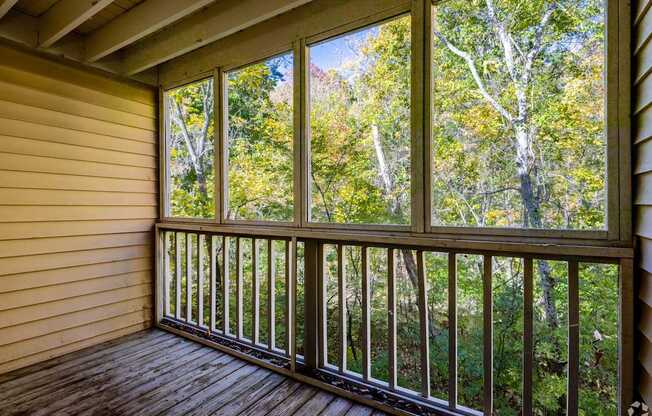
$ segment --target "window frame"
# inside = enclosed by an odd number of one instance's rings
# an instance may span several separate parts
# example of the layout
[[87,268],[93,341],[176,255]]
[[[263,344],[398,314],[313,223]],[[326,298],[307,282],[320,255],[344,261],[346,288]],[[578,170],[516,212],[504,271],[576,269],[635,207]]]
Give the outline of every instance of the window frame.
[[[219,223],[231,225],[249,225],[285,227],[295,226],[299,224],[301,198],[297,170],[300,164],[300,144],[297,132],[298,128],[297,121],[297,98],[296,63],[297,55],[294,46],[289,46],[282,51],[269,54],[262,54],[254,60],[246,60],[241,63],[215,68],[215,79],[219,79],[218,93],[216,97],[217,107],[216,113],[218,130],[217,138],[219,155],[219,175],[220,181],[214,184],[219,191],[218,201],[219,207]],[[292,54],[293,62],[293,184],[293,221],[254,220],[238,219],[230,219],[225,216],[228,209],[228,172],[229,168],[228,159],[228,84],[227,79],[228,73],[234,71],[258,64],[277,57]]]
[[[215,116],[215,97],[216,85],[215,78],[210,74],[203,73],[194,77],[183,80],[176,84],[172,84],[164,89],[159,87],[159,118],[160,140],[159,152],[160,156],[159,171],[160,169],[159,179],[160,183],[159,188],[160,216],[162,221],[171,222],[212,223],[218,216],[217,204],[219,199],[218,193],[217,162],[218,157],[217,150],[217,126]],[[167,99],[169,91],[175,90],[186,86],[204,81],[209,79],[213,80],[214,107],[213,112],[214,133],[213,142],[213,167],[215,180],[213,184],[214,202],[215,209],[212,218],[206,218],[174,216],[171,213],[171,202],[170,198],[171,192],[170,155],[168,143],[170,122],[168,101]]]
[[[388,0],[380,4],[364,5],[374,11],[357,18],[341,13],[330,13],[321,30],[303,26],[299,33],[280,30],[275,39],[260,30],[250,39],[234,35],[227,52],[213,52],[201,57],[201,62],[185,62],[181,70],[174,68],[174,63],[164,66],[160,90],[161,156],[160,160],[161,222],[167,222],[250,227],[284,228],[296,230],[333,232],[345,234],[365,233],[472,241],[517,242],[537,244],[612,246],[632,247],[631,152],[631,65],[629,32],[631,28],[630,13],[626,0],[605,0],[605,105],[606,185],[606,226],[604,230],[584,230],[438,226],[432,224],[431,201],[432,66],[431,59],[433,41],[431,31],[433,7],[442,0]],[[381,23],[406,14],[411,15],[411,224],[405,225],[323,223],[310,221],[310,103],[308,78],[309,46]],[[224,128],[225,72],[260,62],[288,52],[293,51],[294,101],[294,218],[292,222],[233,220],[224,218],[227,183],[222,180],[227,169],[224,144]],[[167,106],[164,99],[167,91],[213,76],[215,93],[214,112],[216,131],[214,159],[215,167],[215,219],[173,217],[169,215],[169,181],[167,142]],[[193,72],[197,75],[173,82],[165,81],[166,74],[182,73],[184,77]],[[239,46],[261,45],[253,52],[236,53]],[[344,9],[349,5],[336,6]]]
[[363,231],[418,231],[417,225],[419,221],[418,206],[414,206],[417,190],[413,185],[415,181],[419,181],[414,168],[418,162],[418,145],[420,139],[416,130],[414,120],[421,115],[421,108],[416,101],[415,94],[420,94],[417,90],[421,91],[418,74],[414,71],[415,59],[415,42],[413,41],[411,47],[411,103],[410,108],[411,118],[410,122],[411,126],[410,132],[411,138],[410,154],[411,162],[411,176],[410,180],[411,198],[410,224],[389,224],[339,223],[326,223],[311,220],[311,204],[312,200],[311,177],[311,159],[310,90],[309,75],[310,47],[335,39],[362,31],[402,17],[411,16],[411,40],[417,35],[415,28],[415,14],[413,10],[407,10],[400,12],[390,10],[383,14],[374,16],[370,19],[346,24],[329,31],[307,37],[303,40],[302,63],[300,76],[302,80],[302,108],[306,110],[301,116],[303,120],[304,152],[305,166],[301,166],[306,179],[302,189],[304,194],[302,199],[306,210],[302,217],[301,225],[305,228],[320,229],[343,229]]

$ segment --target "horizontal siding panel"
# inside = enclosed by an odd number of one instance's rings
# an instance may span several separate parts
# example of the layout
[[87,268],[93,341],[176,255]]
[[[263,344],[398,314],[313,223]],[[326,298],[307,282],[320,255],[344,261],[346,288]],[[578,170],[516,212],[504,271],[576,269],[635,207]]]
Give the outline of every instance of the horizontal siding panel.
[[11,292],[86,280],[103,277],[107,277],[124,274],[142,271],[150,271],[153,267],[153,257],[144,257],[142,258],[118,261],[111,261],[103,263],[88,265],[71,267],[63,269],[46,270],[28,273],[0,276],[0,293]]
[[647,43],[652,35],[652,13],[646,13],[640,20],[638,25],[634,29],[634,37],[633,50],[635,54]]
[[652,308],[648,307],[645,303],[642,303],[640,309],[640,315],[638,328],[641,333],[646,337],[648,342],[652,342]]
[[37,363],[51,359],[101,343],[125,336],[151,327],[152,321],[144,321],[144,322],[129,326],[116,330],[107,332],[97,336],[89,338],[76,342],[70,343],[61,347],[43,351],[20,359],[5,363],[0,364],[0,374],[8,372]]
[[13,206],[0,206],[0,223],[5,222],[16,222],[31,221],[35,222],[46,221],[87,220],[119,219],[156,218],[158,214],[157,207],[120,206],[23,206],[17,208]]
[[156,132],[125,126],[103,121],[61,112],[53,110],[41,109],[29,106],[9,102],[0,99],[0,116],[6,120],[12,120],[21,121],[27,124],[33,124],[81,132],[88,133],[90,142],[98,142],[97,136],[101,136],[109,138],[114,138],[119,141],[138,141],[146,143],[156,143],[157,139]]
[[4,346],[0,346],[0,362],[6,362],[18,359],[50,349],[56,348],[68,344],[97,336],[107,332],[113,331],[145,322],[151,318],[149,311],[138,311],[77,327],[58,332],[50,333],[37,338],[33,338],[19,343]]
[[652,0],[637,0],[639,1],[635,1],[635,5],[634,22],[637,23],[642,19],[649,9],[651,4],[652,4]]
[[103,178],[69,175],[29,172],[7,171],[0,170],[0,187],[8,188],[49,189],[91,191],[120,192],[124,192],[147,193],[156,194],[158,187],[157,182],[151,181],[110,178]]
[[639,299],[646,303],[650,307],[652,307],[652,274],[641,270],[639,278],[640,284],[638,295]]
[[652,240],[645,238],[639,238],[640,263],[640,267],[646,271],[652,273]]
[[151,273],[148,271],[143,271],[82,281],[25,290],[0,294],[0,310],[3,311],[43,303],[51,302],[63,299],[127,287],[151,282]]
[[151,295],[139,298],[125,301],[84,310],[80,310],[70,313],[24,324],[0,329],[0,345],[5,345],[37,337],[49,332],[56,332],[82,325],[125,314],[144,310],[149,311],[152,306],[152,300]]
[[38,239],[8,240],[0,241],[0,258],[26,256],[41,254],[66,252],[114,247],[120,247],[136,245],[146,245],[151,244],[153,239],[152,234],[148,232],[142,233],[131,233],[107,235],[86,236],[59,237]]
[[134,286],[80,296],[47,303],[31,305],[21,308],[13,309],[5,311],[0,311],[0,327],[8,327],[27,323],[47,318],[90,308],[148,296],[152,294],[153,289],[151,283]]
[[639,83],[646,77],[647,77],[652,69],[652,47],[649,42],[639,51],[634,62],[634,82]]
[[71,114],[105,121],[121,125],[152,131],[157,130],[157,122],[153,119],[110,109],[41,91],[6,82],[0,78],[0,99],[14,103],[50,110],[54,110]]
[[639,361],[643,366],[648,374],[652,372],[652,343],[645,337],[641,337],[641,343],[639,351],[639,356],[638,354]]
[[59,268],[63,268],[100,263],[111,261],[117,261],[141,258],[152,255],[152,246],[130,246],[125,247],[81,251],[65,253],[59,253],[36,255],[29,258],[19,257],[0,259],[0,276]]
[[92,88],[77,85],[70,83],[62,83],[52,79],[51,77],[40,74],[36,74],[30,70],[18,69],[8,66],[8,62],[0,61],[0,78],[6,82],[72,99],[82,102],[126,113],[128,115],[136,115],[152,119],[156,119],[156,108],[152,105],[145,104],[105,93]]
[[634,143],[639,143],[652,137],[652,108],[647,108],[636,116],[634,119],[633,131],[633,135]]
[[642,174],[638,175],[634,178],[636,192],[634,200],[634,205],[652,205],[652,172]]
[[652,101],[652,77],[645,77],[641,82],[635,94],[634,105],[634,114],[638,114],[640,113],[649,106]]
[[[106,164],[130,166],[156,169],[158,164],[156,157],[151,156],[110,150],[96,149],[81,146],[50,142],[0,135],[0,148],[3,152],[26,155],[51,157],[57,159],[64,159],[94,162],[98,162]],[[119,169],[122,166],[116,166],[115,169]],[[66,163],[64,160],[59,163]]]
[[[158,198],[156,194],[142,193],[108,192],[88,191],[47,190],[43,189],[26,189],[0,188],[0,201],[6,205],[63,205],[92,206],[105,205],[116,206],[125,205],[156,206],[158,202]],[[0,161],[2,161],[2,154],[0,154]]]
[[635,174],[639,174],[648,172],[652,171],[652,140],[647,140],[635,146],[634,151],[634,162],[633,166]]
[[62,63],[0,44],[0,54],[3,58],[3,62],[10,63],[13,68],[44,76],[58,82],[80,86],[114,95],[120,98],[154,106],[157,99],[156,89],[147,86],[123,80],[116,80],[98,72]]
[[71,221],[39,223],[37,228],[33,223],[28,222],[16,223],[5,223],[0,228],[0,240],[11,240],[23,238],[41,238],[52,237],[101,234],[152,231],[154,226],[153,222],[149,219],[139,219],[137,220]]
[[649,239],[652,239],[652,206],[638,206],[634,207],[635,231],[636,235]]
[[153,168],[149,168],[128,166],[121,166],[105,163],[80,161],[76,160],[56,159],[51,157],[4,153],[0,152],[0,165],[5,170],[61,174],[67,174],[85,176],[126,179],[148,180],[153,181],[157,180],[157,169]]

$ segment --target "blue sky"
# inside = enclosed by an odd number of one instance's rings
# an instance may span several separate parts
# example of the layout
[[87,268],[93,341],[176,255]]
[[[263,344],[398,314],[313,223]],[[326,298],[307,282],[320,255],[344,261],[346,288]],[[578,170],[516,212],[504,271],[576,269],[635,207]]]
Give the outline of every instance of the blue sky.
[[357,59],[356,53],[354,49],[355,45],[359,45],[363,41],[371,35],[377,33],[378,27],[366,28],[366,29],[328,40],[310,47],[310,53],[311,63],[326,71],[332,69],[341,69],[346,63]]

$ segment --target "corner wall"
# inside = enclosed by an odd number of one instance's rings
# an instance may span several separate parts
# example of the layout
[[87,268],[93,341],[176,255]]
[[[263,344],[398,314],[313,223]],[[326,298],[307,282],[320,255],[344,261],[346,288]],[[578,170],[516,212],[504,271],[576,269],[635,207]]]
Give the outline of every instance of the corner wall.
[[640,283],[638,294],[638,329],[637,340],[639,368],[639,393],[648,404],[652,403],[652,74],[652,9],[652,0],[638,0],[633,9],[634,22],[633,33],[634,57],[633,61],[634,101],[633,105],[634,177],[634,224],[639,256],[638,261],[638,279]]
[[152,317],[153,266],[152,229],[158,214],[157,110],[155,89],[108,78],[99,73],[76,68],[0,44],[0,374],[149,327]]

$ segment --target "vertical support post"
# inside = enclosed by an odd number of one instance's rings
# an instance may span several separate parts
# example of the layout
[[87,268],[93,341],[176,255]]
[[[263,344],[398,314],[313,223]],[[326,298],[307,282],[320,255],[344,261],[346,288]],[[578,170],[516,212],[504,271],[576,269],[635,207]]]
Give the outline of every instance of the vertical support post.
[[326,339],[327,335],[327,309],[326,298],[327,300],[326,263],[324,245],[319,241],[317,249],[317,274],[318,306],[318,365],[322,368],[326,366],[328,354],[327,349],[328,344]]
[[175,318],[180,321],[181,318],[181,250],[180,233],[175,231],[175,266],[176,294],[175,299]]
[[167,279],[168,273],[167,239],[168,240],[166,232],[156,229],[155,234],[155,273],[156,277],[155,292],[155,314],[156,322],[160,322],[168,312],[169,288]]
[[568,342],[569,344],[568,369],[567,416],[577,416],[579,409],[579,353],[580,351],[579,344],[579,267],[577,261],[569,261],[568,266],[568,298],[569,306],[568,329]]
[[276,318],[275,314],[276,304],[276,281],[275,264],[276,266],[273,247],[273,240],[270,238],[267,245],[268,252],[267,263],[268,291],[267,296],[267,307],[268,329],[268,348],[271,352],[275,347],[276,330]]
[[204,272],[203,268],[204,258],[202,244],[206,236],[202,234],[197,234],[197,263],[198,299],[198,318],[197,322],[199,327],[204,327],[204,295],[203,291],[204,279]]
[[[293,336],[293,332],[292,328],[293,324],[292,315],[294,310],[293,297],[293,292],[292,277],[291,273],[294,271],[291,265],[292,252],[293,248],[293,241],[285,240],[285,247],[284,259],[285,271],[285,311],[284,322],[286,339],[285,340],[286,352],[289,357],[293,357],[292,353],[293,353],[291,340]],[[294,357],[292,360],[292,365],[294,365]]]
[[368,381],[371,375],[371,344],[370,339],[371,335],[370,326],[370,299],[371,295],[370,290],[369,273],[368,246],[362,246],[361,251],[362,269],[362,354],[362,371],[364,380]]
[[186,320],[188,323],[192,322],[192,239],[191,234],[186,234]]
[[456,261],[456,253],[451,251],[448,255],[448,309],[449,331],[449,378],[448,382],[449,392],[449,407],[453,409],[457,407],[457,284]]
[[524,309],[523,356],[523,415],[533,415],[533,365],[534,359],[533,330],[533,259],[527,256],[524,260]]
[[304,363],[308,369],[318,368],[318,351],[319,347],[318,332],[318,318],[319,300],[318,291],[319,269],[318,264],[319,252],[318,248],[319,244],[316,240],[306,240],[304,244],[304,310]]
[[493,415],[493,310],[492,287],[492,256],[484,255],[483,278],[483,374],[484,386],[483,390],[484,398],[484,415]]
[[236,335],[237,339],[241,339],[243,335],[243,271],[243,258],[241,238],[237,236],[236,243],[236,270],[237,274],[236,277]]
[[222,288],[223,304],[223,334],[227,335],[230,331],[229,325],[230,321],[230,316],[229,312],[230,304],[230,273],[229,275],[230,267],[230,240],[225,236],[223,236],[222,252],[223,274],[222,272],[223,280]]
[[428,301],[424,260],[424,252],[418,249],[417,254],[418,286],[418,291],[419,319],[420,323],[421,359],[421,393],[424,398],[430,398],[430,371],[429,348],[429,328],[428,305]]
[[296,310],[297,266],[297,240],[294,236],[292,240],[287,242],[286,249],[286,271],[288,276],[286,289],[289,296],[287,298],[287,314],[288,324],[286,328],[288,352],[290,356],[290,365],[292,373],[296,371]]
[[216,299],[217,269],[217,265],[215,243],[215,239],[213,235],[209,235],[208,248],[209,252],[210,264],[210,319],[209,323],[210,331],[215,332],[216,330]]
[[338,273],[338,296],[339,316],[338,322],[339,340],[338,363],[339,371],[343,373],[346,369],[347,363],[347,331],[346,322],[347,309],[346,298],[347,294],[344,252],[342,244],[337,244],[337,259],[338,263],[337,267]]
[[627,414],[627,409],[634,400],[633,394],[634,388],[634,361],[635,357],[634,352],[634,283],[634,263],[632,258],[624,258],[620,260],[619,287],[619,337],[620,341],[619,350],[619,409],[618,414],[623,415]]
[[395,249],[389,248],[387,252],[387,257],[388,263],[387,267],[388,273],[388,352],[389,375],[388,384],[390,390],[395,390],[397,386],[397,379],[396,332],[396,294],[395,277],[396,273],[395,264]]
[[260,307],[260,293],[259,295],[260,286],[258,278],[258,261],[257,257],[258,253],[258,241],[256,238],[252,238],[252,335],[251,340],[254,345],[259,344],[259,326],[260,328],[259,319],[260,315],[259,311]]
[[[163,262],[164,260],[163,271],[164,275],[162,278],[164,286],[163,293],[164,293],[162,301],[163,303],[163,314],[158,314],[159,322],[163,316],[170,316],[170,259],[169,255],[170,245],[170,237],[173,233],[158,230],[163,239]],[[158,259],[157,264],[161,261]]]

